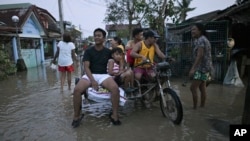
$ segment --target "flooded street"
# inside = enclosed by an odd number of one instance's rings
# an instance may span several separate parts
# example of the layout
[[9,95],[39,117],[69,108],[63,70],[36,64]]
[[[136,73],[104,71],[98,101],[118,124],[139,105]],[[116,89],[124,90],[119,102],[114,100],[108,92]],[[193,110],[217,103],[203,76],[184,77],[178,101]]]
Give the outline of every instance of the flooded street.
[[[189,88],[190,83],[185,87],[182,86],[182,81],[177,79],[172,78],[172,84],[174,88],[178,93],[182,102],[184,114],[182,123],[176,126],[166,118],[162,116],[159,104],[159,101],[155,102],[151,108],[147,109],[140,105],[140,103],[136,104],[132,101],[128,102],[125,107],[121,107],[120,111],[122,124],[121,126],[115,126],[111,125],[108,118],[108,114],[110,110],[110,105],[101,103],[88,105],[84,105],[83,111],[85,115],[80,127],[73,129],[71,125],[73,115],[72,94],[73,90],[67,90],[66,84],[63,92],[60,91],[59,73],[51,71],[48,67],[44,66],[43,67],[28,69],[28,71],[19,73],[15,76],[12,76],[7,80],[0,82],[0,138],[1,141],[58,141],[125,141],[215,141],[229,141],[229,124],[240,124],[242,116],[246,88],[241,88],[224,86],[220,84],[210,84],[208,88],[208,94],[205,108],[192,109],[192,97]],[[72,77],[72,88],[74,88],[74,77],[81,73],[77,72]]]

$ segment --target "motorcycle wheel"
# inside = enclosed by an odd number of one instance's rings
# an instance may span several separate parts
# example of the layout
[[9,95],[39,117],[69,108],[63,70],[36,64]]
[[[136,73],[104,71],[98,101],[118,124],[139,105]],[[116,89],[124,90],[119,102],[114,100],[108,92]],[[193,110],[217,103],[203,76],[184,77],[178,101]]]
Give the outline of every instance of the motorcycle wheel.
[[183,118],[183,108],[180,100],[176,92],[169,88],[165,88],[163,91],[163,95],[165,99],[166,105],[165,107],[163,103],[163,99],[161,96],[160,101],[160,103],[161,111],[164,117],[168,117],[174,124],[180,124]]

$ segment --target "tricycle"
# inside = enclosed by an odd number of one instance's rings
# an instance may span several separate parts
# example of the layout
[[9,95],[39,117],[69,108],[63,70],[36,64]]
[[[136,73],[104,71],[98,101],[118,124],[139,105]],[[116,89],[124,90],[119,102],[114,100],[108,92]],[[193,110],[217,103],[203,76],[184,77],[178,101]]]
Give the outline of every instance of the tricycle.
[[[161,111],[164,117],[166,117],[171,120],[174,124],[180,124],[183,118],[183,111],[182,104],[178,95],[177,94],[171,87],[170,79],[171,75],[171,69],[169,61],[169,59],[167,59],[162,62],[157,63],[153,64],[149,61],[145,61],[136,66],[142,66],[146,64],[148,64],[152,65],[156,74],[155,79],[151,79],[150,81],[148,77],[142,77],[142,80],[138,81],[139,80],[135,80],[134,84],[136,89],[133,89],[133,91],[125,91],[122,87],[119,87],[120,93],[120,106],[124,106],[125,105],[127,100],[139,100],[146,105],[147,105],[158,100],[160,105]],[[110,93],[104,88],[100,87],[97,92],[91,88],[88,89],[84,94],[85,99],[91,100],[96,102],[109,101],[110,101]],[[76,82],[77,84],[77,79]]]

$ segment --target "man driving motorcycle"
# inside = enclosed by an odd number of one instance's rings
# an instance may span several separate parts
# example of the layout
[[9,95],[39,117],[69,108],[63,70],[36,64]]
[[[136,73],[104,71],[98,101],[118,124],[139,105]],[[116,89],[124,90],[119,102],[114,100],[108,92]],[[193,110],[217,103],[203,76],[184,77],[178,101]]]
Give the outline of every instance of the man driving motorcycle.
[[148,63],[144,65],[136,66],[139,64],[148,60],[152,64],[154,63],[154,58],[156,53],[160,58],[165,59],[166,57],[164,53],[159,49],[159,47],[156,42],[160,37],[156,32],[152,30],[147,30],[149,31],[144,32],[144,40],[137,43],[133,48],[130,55],[135,58],[134,65],[134,69],[135,79],[140,80],[143,75],[145,76],[146,75],[151,78],[153,79],[155,76],[156,75],[153,69],[152,65],[149,64]]

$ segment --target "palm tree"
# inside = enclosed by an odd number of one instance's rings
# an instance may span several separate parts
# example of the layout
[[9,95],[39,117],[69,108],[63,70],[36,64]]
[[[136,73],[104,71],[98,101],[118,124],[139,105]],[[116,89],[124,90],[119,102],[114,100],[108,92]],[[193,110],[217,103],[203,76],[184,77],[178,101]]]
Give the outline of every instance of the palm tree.
[[177,23],[180,23],[186,20],[187,14],[187,13],[196,9],[197,8],[191,8],[189,7],[191,3],[192,0],[183,0],[180,2],[181,1],[177,1],[178,5],[178,6],[175,7],[175,11],[179,16],[177,20]]

